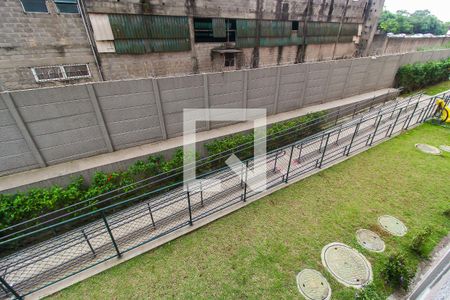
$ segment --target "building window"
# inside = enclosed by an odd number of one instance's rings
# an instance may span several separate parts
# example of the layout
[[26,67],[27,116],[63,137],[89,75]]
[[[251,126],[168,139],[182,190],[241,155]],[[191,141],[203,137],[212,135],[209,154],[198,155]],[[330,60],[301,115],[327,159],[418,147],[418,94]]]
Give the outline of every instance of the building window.
[[59,13],[74,13],[78,14],[79,13],[78,8],[77,0],[54,0],[55,3]]
[[91,77],[91,73],[87,64],[80,64],[78,65],[51,66],[45,67],[36,67],[31,69],[37,83],[38,82],[56,81],[65,80],[78,79],[83,78],[87,78]]
[[299,29],[299,21],[292,21],[292,25],[291,30],[295,31]]
[[211,18],[194,18],[194,23],[195,43],[215,43],[234,42],[236,38],[236,20],[229,19]]
[[235,54],[233,53],[224,53],[224,66],[227,67],[234,67],[235,65]]
[[22,5],[24,12],[31,12],[36,13],[34,12],[41,13],[47,13],[48,11],[45,0],[21,0]]

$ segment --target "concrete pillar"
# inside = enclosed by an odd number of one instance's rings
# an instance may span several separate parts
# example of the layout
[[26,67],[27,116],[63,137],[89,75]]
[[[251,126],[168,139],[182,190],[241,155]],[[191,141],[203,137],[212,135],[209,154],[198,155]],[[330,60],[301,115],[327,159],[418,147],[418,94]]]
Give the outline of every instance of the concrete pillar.
[[302,95],[300,99],[299,98],[298,108],[302,108],[304,103],[306,92],[308,84],[309,73],[310,69],[310,63],[309,65],[308,63],[304,65],[306,66],[305,77],[303,86]]
[[40,167],[46,167],[46,163],[36,144],[31,135],[28,129],[21,116],[14,103],[14,101],[10,93],[6,92],[1,94],[1,98],[2,98],[16,124],[24,139],[29,149],[33,156],[36,160]]
[[[208,76],[207,74],[203,74],[203,78],[204,96],[204,108],[209,109],[210,107],[209,93],[208,80]],[[211,128],[211,123],[210,121],[206,121],[206,130],[210,130]]]
[[164,114],[163,112],[161,100],[159,87],[157,79],[153,78],[152,81],[154,96],[157,109],[158,117],[160,125],[161,133],[163,139],[166,140],[168,137],[166,128],[165,123]]
[[105,144],[109,152],[113,152],[114,150],[110,136],[103,116],[95,90],[93,85],[90,84],[85,86],[88,92],[90,99],[94,109],[98,124],[102,133],[103,138],[105,142]]
[[274,99],[274,114],[277,114],[278,112],[278,103],[279,99],[280,83],[281,71],[281,67],[277,67],[276,80],[275,96]]

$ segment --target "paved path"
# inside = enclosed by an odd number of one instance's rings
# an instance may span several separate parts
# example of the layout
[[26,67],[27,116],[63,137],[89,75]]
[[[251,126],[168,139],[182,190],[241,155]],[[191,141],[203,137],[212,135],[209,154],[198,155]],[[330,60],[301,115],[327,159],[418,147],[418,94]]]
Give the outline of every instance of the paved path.
[[[188,203],[191,202],[192,223],[228,207],[242,203],[244,190],[240,175],[233,174],[228,168],[212,176],[222,180],[223,191],[216,192],[209,186],[193,188],[189,198],[184,190],[180,187],[165,193],[148,198],[143,202],[107,216],[107,222],[116,243],[117,250],[105,225],[104,220],[100,219],[82,227],[23,250],[0,260],[0,275],[21,294],[26,294],[93,265],[115,257],[118,251],[123,253],[166,234],[189,225],[190,221]],[[416,124],[423,116],[421,112],[429,101],[419,102],[411,121],[409,117],[414,110],[415,104],[403,102],[395,102],[360,116],[327,130],[322,134],[307,138],[302,143],[268,155],[267,173],[269,188],[284,184],[288,168],[290,168],[289,179],[308,176],[319,171],[323,167],[346,159],[349,152],[354,153],[369,147],[370,144],[380,142],[390,135],[399,132],[407,123]],[[258,197],[255,192],[248,190],[247,197]],[[392,113],[383,113],[383,109],[390,112],[393,108],[397,109]],[[0,291],[0,299],[6,295]],[[371,134],[376,130],[376,135]]]

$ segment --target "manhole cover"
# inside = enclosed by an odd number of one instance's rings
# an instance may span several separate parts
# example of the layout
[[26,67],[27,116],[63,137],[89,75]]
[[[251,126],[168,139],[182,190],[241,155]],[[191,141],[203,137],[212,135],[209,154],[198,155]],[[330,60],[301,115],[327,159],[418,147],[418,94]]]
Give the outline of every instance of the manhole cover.
[[325,246],[322,250],[321,258],[323,264],[328,270],[338,281],[346,286],[357,288],[360,288],[369,283],[372,279],[372,270],[369,261],[360,253],[354,249],[344,244],[338,243],[332,243]]
[[450,152],[450,146],[446,145],[442,145],[439,147],[442,151],[449,152]]
[[415,147],[419,150],[425,153],[435,155],[440,155],[441,153],[441,151],[437,148],[433,146],[425,144],[416,144]]
[[296,278],[297,280],[297,285],[300,292],[306,299],[311,300],[326,300],[330,299],[331,295],[331,289],[329,284],[324,276],[319,272],[315,270],[310,269],[306,269],[299,272]]
[[383,240],[376,233],[366,229],[359,229],[356,233],[357,240],[360,245],[366,249],[371,251],[378,252],[383,252],[385,248],[385,244]]
[[388,215],[384,215],[379,217],[378,220],[379,223],[382,228],[391,234],[395,236],[404,236],[407,232],[407,227],[401,221],[394,217]]

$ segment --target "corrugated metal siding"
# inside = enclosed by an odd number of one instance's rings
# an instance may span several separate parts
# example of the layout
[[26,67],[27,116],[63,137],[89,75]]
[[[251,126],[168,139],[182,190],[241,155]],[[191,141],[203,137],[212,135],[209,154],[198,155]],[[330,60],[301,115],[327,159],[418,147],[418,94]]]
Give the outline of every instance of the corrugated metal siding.
[[323,22],[309,22],[307,23],[306,34],[308,36],[337,36],[339,31],[339,27],[340,25],[339,23]]
[[342,25],[341,34],[343,36],[353,36],[358,35],[358,32],[359,24],[354,24],[348,23]]
[[214,18],[212,21],[213,36],[216,38],[222,38],[226,37],[226,28],[225,19],[219,19]]
[[117,53],[139,54],[153,52],[190,51],[188,17],[159,16],[143,15],[131,15],[116,14],[109,15],[109,19],[114,37],[114,42]]
[[239,38],[254,38],[256,35],[256,20],[247,20],[240,19],[236,20],[236,37]]
[[289,37],[291,33],[292,23],[288,21],[270,21],[265,20],[261,21],[261,37]]

